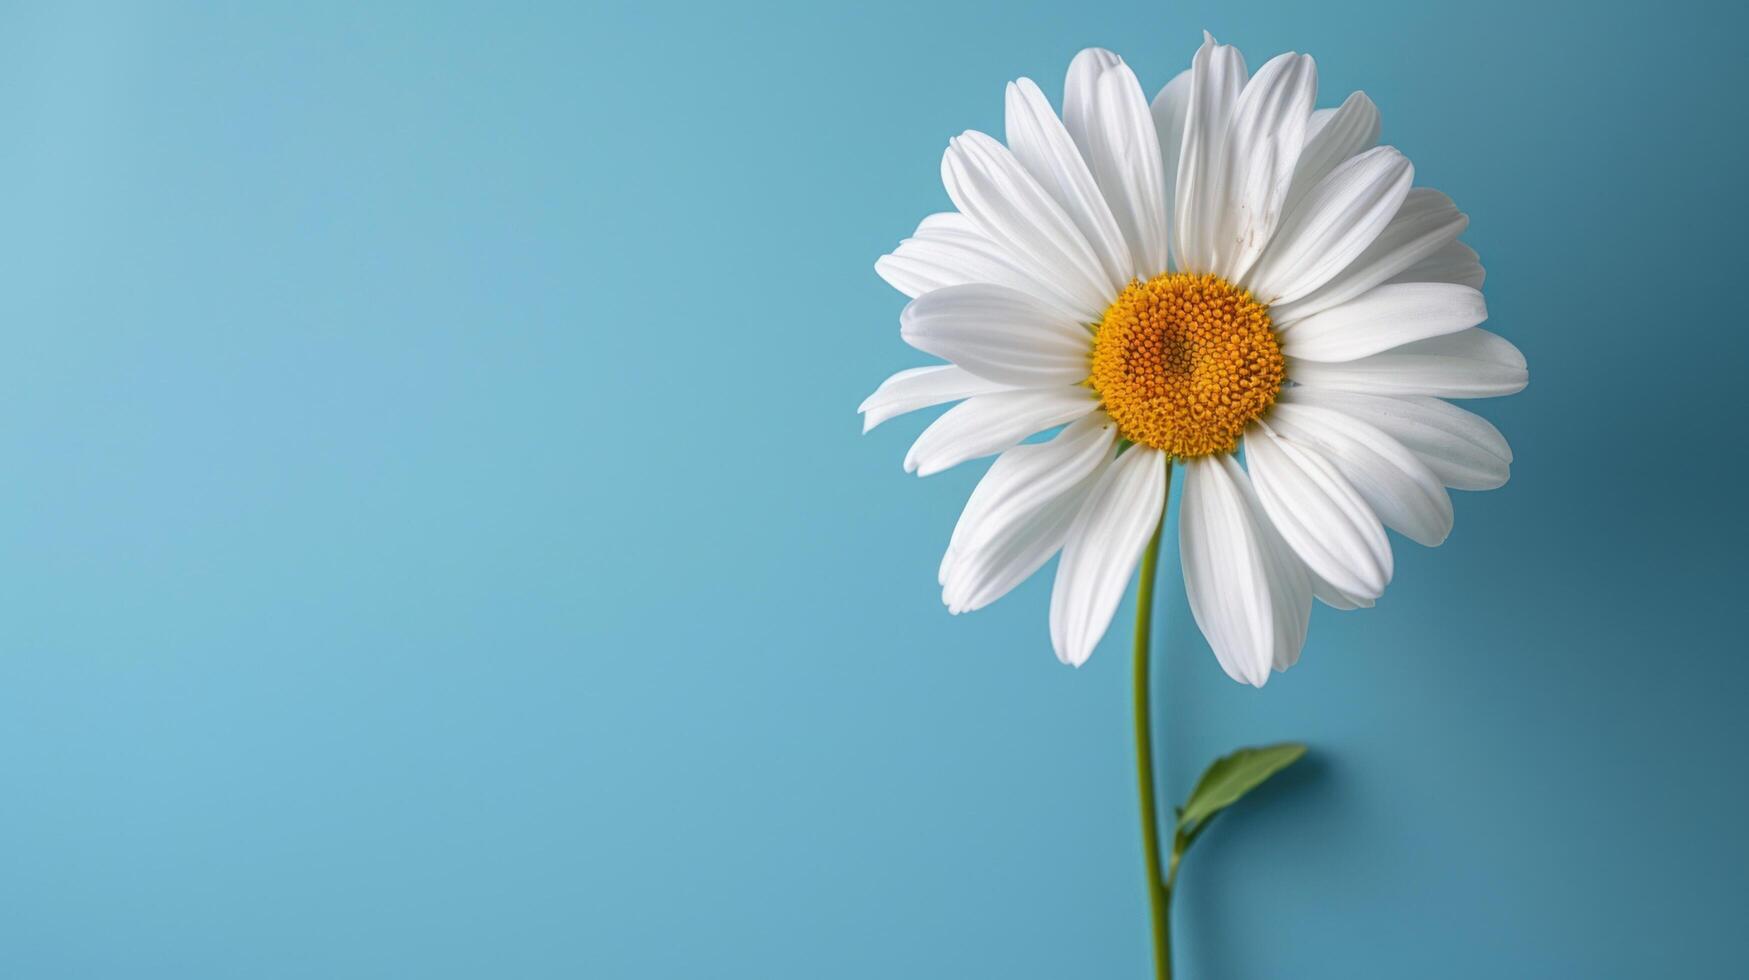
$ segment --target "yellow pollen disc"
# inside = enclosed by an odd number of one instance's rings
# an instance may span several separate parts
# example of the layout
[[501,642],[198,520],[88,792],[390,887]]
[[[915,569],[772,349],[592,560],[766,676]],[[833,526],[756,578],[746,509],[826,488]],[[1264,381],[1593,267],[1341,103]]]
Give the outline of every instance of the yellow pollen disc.
[[1262,416],[1274,403],[1284,378],[1284,362],[1266,306],[1218,276],[1168,272],[1144,282],[1132,281],[1106,311],[1097,327],[1089,381],[1124,438],[1183,459],[1233,451],[1245,427]]

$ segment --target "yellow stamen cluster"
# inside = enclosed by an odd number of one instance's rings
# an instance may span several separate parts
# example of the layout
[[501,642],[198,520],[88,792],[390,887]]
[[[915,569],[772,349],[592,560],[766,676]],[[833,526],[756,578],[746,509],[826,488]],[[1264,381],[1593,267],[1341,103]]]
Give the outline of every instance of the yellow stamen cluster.
[[1124,438],[1182,459],[1233,451],[1246,426],[1263,415],[1274,403],[1284,378],[1284,362],[1266,306],[1218,276],[1168,272],[1144,282],[1132,281],[1106,311],[1097,327],[1089,381]]

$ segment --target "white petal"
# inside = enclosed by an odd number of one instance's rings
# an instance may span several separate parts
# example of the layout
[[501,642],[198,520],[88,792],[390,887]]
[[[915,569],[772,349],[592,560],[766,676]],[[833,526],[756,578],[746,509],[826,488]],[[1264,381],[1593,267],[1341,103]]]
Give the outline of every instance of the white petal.
[[1246,458],[1261,505],[1283,538],[1313,573],[1346,594],[1371,599],[1380,596],[1391,578],[1393,569],[1392,553],[1383,526],[1355,489],[1319,451],[1276,434],[1262,426],[1245,437]]
[[1246,84],[1235,104],[1228,137],[1225,195],[1215,247],[1213,272],[1231,281],[1239,281],[1264,250],[1279,223],[1305,138],[1306,124],[1316,99],[1317,73],[1312,57],[1289,53],[1269,60]]
[[[1178,169],[1191,90],[1191,71],[1187,69],[1176,76],[1157,94],[1150,107],[1161,149],[1161,157],[1165,180],[1164,198],[1169,210],[1175,205]],[[1168,214],[1168,226],[1172,222]]]
[[1026,273],[1036,278],[1040,286],[1066,301],[1084,322],[1095,322],[1112,299],[1097,257],[1067,214],[1002,144],[982,133],[968,131],[952,140],[942,160],[943,182],[957,209],[967,216],[980,233],[1000,245]]
[[1002,597],[1027,579],[1061,549],[1075,517],[1100,475],[1095,473],[1074,486],[1071,490],[1047,502],[1003,537],[993,539],[982,548],[965,553],[951,551],[944,557],[942,579],[942,599],[951,614],[975,611]]
[[1098,258],[1113,296],[1122,289],[1131,276],[1131,257],[1122,232],[1079,150],[1040,89],[1032,80],[1024,78],[1009,84],[1006,91],[1006,132],[1008,144],[1018,160],[1072,219]]
[[1160,451],[1134,445],[1107,468],[1089,494],[1068,533],[1054,583],[1050,613],[1050,625],[1054,649],[1061,661],[1078,667],[1086,661],[1108,627],[1138,561],[1162,517],[1167,488],[1166,457]]
[[950,234],[977,234],[975,227],[967,216],[955,211],[930,213],[920,221],[914,234],[915,238]]
[[1327,605],[1338,610],[1349,611],[1362,608],[1371,608],[1377,603],[1375,599],[1347,594],[1337,589],[1308,570],[1313,595]]
[[1238,480],[1258,528],[1261,540],[1268,545],[1271,605],[1274,621],[1274,644],[1271,659],[1273,670],[1283,671],[1297,663],[1307,635],[1313,594],[1312,576],[1308,568],[1291,549],[1263,511],[1253,485],[1235,457],[1229,455],[1224,457],[1226,464]]
[[1203,273],[1212,271],[1217,252],[1216,237],[1226,194],[1225,185],[1227,135],[1234,106],[1247,79],[1243,56],[1233,46],[1219,45],[1205,32],[1203,44],[1193,59],[1191,83],[1173,205],[1172,244],[1178,270]]
[[1168,262],[1167,208],[1164,171],[1152,115],[1135,74],[1122,62],[1106,69],[1096,81],[1082,148],[1100,190],[1109,203],[1129,247],[1134,277],[1145,279],[1166,271]]
[[1405,283],[1379,286],[1355,299],[1290,324],[1280,331],[1283,354],[1310,361],[1351,361],[1425,339],[1447,335],[1476,326],[1488,318],[1483,294],[1466,286],[1447,283]]
[[903,370],[888,378],[857,409],[864,416],[864,433],[882,423],[899,415],[948,402],[997,391],[1007,390],[1010,386],[979,377],[953,365],[936,365]]
[[1096,478],[1116,455],[1116,428],[1102,412],[1094,412],[1070,425],[1049,442],[1020,445],[1002,454],[974,490],[955,528],[939,573],[944,602],[952,613],[975,610],[996,600],[1028,577],[1060,547],[1069,526]]
[[1111,51],[1100,48],[1088,48],[1079,52],[1072,61],[1065,80],[1063,107],[1063,118],[1066,129],[1085,157],[1088,147],[1088,128],[1094,114],[1093,106],[1099,77],[1108,69],[1122,63],[1122,59]]
[[[1101,457],[1114,456],[1118,440],[1114,423],[1103,410],[1095,409],[1064,427],[1057,435],[1044,442],[1022,444],[1002,453],[968,499],[950,539],[949,552],[978,546],[1008,524],[1018,522],[1021,515],[1036,508],[1040,499],[1059,495],[1077,481],[1102,466]],[[942,574],[945,579],[948,563],[944,562]]]
[[1034,390],[1010,390],[970,397],[942,415],[919,436],[905,458],[904,469],[926,477],[965,461],[1010,449],[1032,434],[1078,419],[1096,407],[1098,397],[1084,386]]
[[1392,397],[1294,385],[1280,392],[1281,402],[1320,406],[1337,410],[1368,423],[1408,447],[1447,487],[1466,490],[1484,490],[1499,487],[1508,480],[1513,455],[1503,435],[1488,421],[1468,411],[1432,397]]
[[1272,666],[1283,670],[1297,659],[1304,642],[1312,585],[1303,564],[1289,551],[1262,512],[1245,473],[1229,454],[1187,460],[1180,514],[1180,550],[1187,598],[1194,618],[1227,675],[1238,681],[1262,687]]
[[1270,429],[1296,443],[1316,447],[1352,485],[1384,525],[1427,547],[1437,546],[1449,535],[1454,518],[1450,498],[1437,476],[1406,447],[1372,425],[1337,410],[1286,400],[1279,402],[1270,415]]
[[1246,284],[1261,301],[1272,304],[1291,302],[1324,284],[1358,257],[1376,239],[1399,209],[1413,180],[1413,166],[1393,147],[1379,147],[1348,160],[1315,186],[1298,206],[1288,213],[1266,251],[1248,275]]
[[[1263,538],[1269,546],[1271,585],[1271,607],[1274,619],[1274,643],[1270,662],[1275,671],[1284,671],[1299,661],[1308,630],[1313,595],[1311,573],[1302,560],[1295,554],[1263,512],[1248,478],[1243,486]],[[1230,455],[1227,459],[1236,471],[1243,474],[1236,461]]]
[[1319,289],[1297,301],[1272,308],[1270,317],[1279,327],[1346,302],[1389,280],[1452,243],[1467,225],[1468,220],[1443,193],[1429,188],[1411,188],[1398,212],[1375,241],[1352,263]]
[[1311,387],[1325,387],[1383,395],[1425,395],[1447,398],[1476,398],[1509,395],[1525,388],[1529,378],[1524,357],[1510,342],[1482,328],[1471,328],[1457,333],[1420,341],[1354,361],[1327,363],[1288,358],[1287,373],[1294,382]]
[[1077,384],[1088,377],[1092,337],[1086,328],[1011,288],[992,284],[967,284],[936,289],[910,302],[901,315],[901,337],[917,349],[951,361],[977,375],[1012,386],[1037,388]]
[[966,217],[953,211],[928,215],[909,239],[903,240],[893,253],[881,257],[874,266],[878,274],[897,290],[912,298],[941,287],[977,282],[997,283],[1025,292],[1073,320],[1080,317],[1073,304],[1052,295],[998,245],[977,231]]
[[1478,289],[1482,288],[1485,278],[1485,271],[1476,252],[1466,244],[1455,241],[1448,243],[1437,251],[1394,276],[1391,282],[1417,282],[1422,281],[1459,283]]
[[1306,145],[1299,158],[1286,205],[1290,209],[1299,203],[1313,187],[1342,163],[1376,145],[1380,129],[1380,116],[1376,105],[1363,92],[1354,92],[1336,109],[1319,110],[1313,113],[1306,132]]

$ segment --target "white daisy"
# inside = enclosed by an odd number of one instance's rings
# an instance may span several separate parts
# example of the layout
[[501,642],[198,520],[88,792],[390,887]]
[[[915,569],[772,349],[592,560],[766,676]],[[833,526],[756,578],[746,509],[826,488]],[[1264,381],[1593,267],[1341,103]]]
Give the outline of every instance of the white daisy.
[[[1512,453],[1492,424],[1441,399],[1510,395],[1527,384],[1526,362],[1514,345],[1484,329],[1483,267],[1458,237],[1468,220],[1442,192],[1412,186],[1413,166],[1396,148],[1377,145],[1379,111],[1359,92],[1336,108],[1315,110],[1316,71],[1311,57],[1284,53],[1249,76],[1241,54],[1206,37],[1192,64],[1148,103],[1133,71],[1108,50],[1083,50],[1068,71],[1061,118],[1030,79],[1006,87],[1007,145],[973,130],[950,141],[941,172],[956,212],[931,215],[875,269],[911,300],[900,318],[905,341],[949,363],[900,371],[861,405],[867,429],[899,414],[958,400],[915,441],[904,466],[924,476],[978,457],[1001,453],[968,500],[939,569],[944,601],[953,613],[980,608],[1008,592],[1061,550],[1050,610],[1051,641],[1061,661],[1081,665],[1099,642],[1164,511],[1172,463],[1184,467],[1179,543],[1190,608],[1225,671],[1255,686],[1299,658],[1313,595],[1340,609],[1372,605],[1393,577],[1388,528],[1429,547],[1444,540],[1454,517],[1446,488],[1488,489],[1505,483]],[[1046,442],[1022,440],[1060,426]]]

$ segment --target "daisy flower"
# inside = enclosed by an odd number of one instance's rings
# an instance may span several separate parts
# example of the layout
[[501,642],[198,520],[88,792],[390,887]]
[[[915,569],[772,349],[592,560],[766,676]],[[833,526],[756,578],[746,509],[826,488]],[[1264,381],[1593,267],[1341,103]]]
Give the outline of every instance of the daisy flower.
[[1160,530],[1173,464],[1183,467],[1179,546],[1190,609],[1221,665],[1233,679],[1258,686],[1299,658],[1313,597],[1342,610],[1373,605],[1393,576],[1391,529],[1424,546],[1441,544],[1453,525],[1449,489],[1490,489],[1506,482],[1512,453],[1492,424],[1446,400],[1508,395],[1526,386],[1526,361],[1511,343],[1488,331],[1478,255],[1458,240],[1468,220],[1442,192],[1413,185],[1413,165],[1397,148],[1378,145],[1379,111],[1358,91],[1335,108],[1317,109],[1313,58],[1283,53],[1249,75],[1241,53],[1206,36],[1191,65],[1148,101],[1134,72],[1111,51],[1086,49],[1069,66],[1061,115],[1025,77],[1006,86],[1006,143],[972,130],[949,141],[941,176],[956,211],[928,216],[875,270],[911,300],[900,317],[902,339],[945,363],[900,371],[862,403],[865,430],[902,413],[958,401],[923,432],[905,457],[905,469],[925,476],[973,459],[999,454],[966,503],[939,568],[944,602],[953,614],[981,608],[1014,588],[1059,552],[1049,617],[1052,646],[1063,663],[1082,665],[1105,633],[1137,564]]

